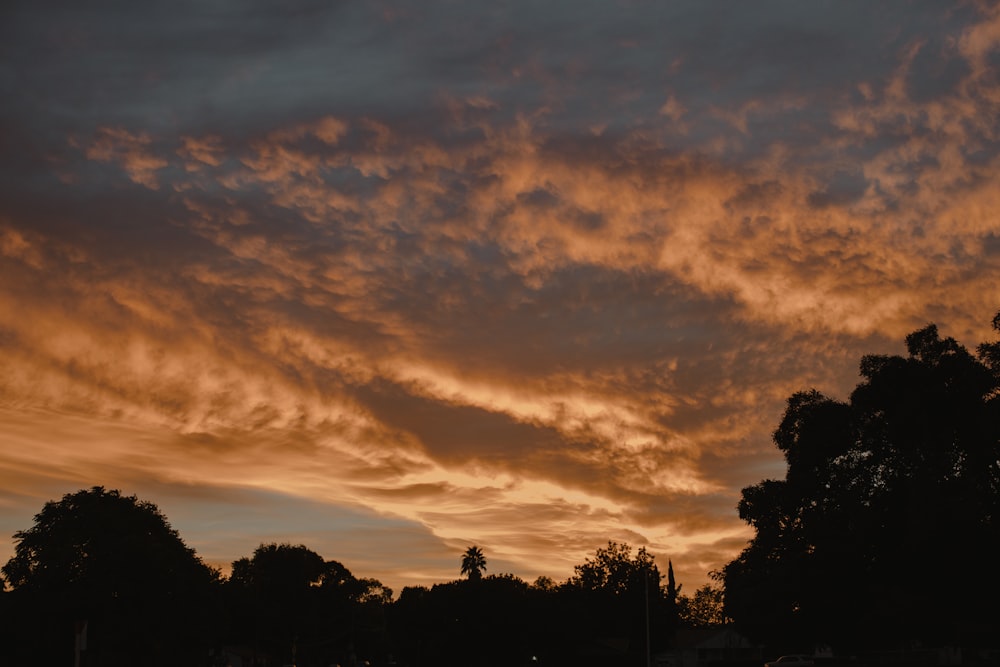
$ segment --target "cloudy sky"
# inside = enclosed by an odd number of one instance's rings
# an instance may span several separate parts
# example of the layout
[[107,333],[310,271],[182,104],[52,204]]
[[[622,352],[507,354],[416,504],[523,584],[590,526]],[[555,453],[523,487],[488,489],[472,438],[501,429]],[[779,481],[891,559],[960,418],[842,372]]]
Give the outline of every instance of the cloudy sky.
[[791,392],[812,387],[841,399],[854,387],[862,353],[902,353],[904,334],[931,322],[970,347],[991,337],[989,321],[1000,305],[1000,10],[995,2],[641,0],[460,2],[291,0],[12,1],[0,10],[0,558],[45,501],[96,483],[153,501],[204,559],[222,567],[266,541],[301,543],[393,588],[455,579],[462,549],[480,544],[493,571],[561,579],[611,538],[671,559],[687,593],[737,553],[750,535],[735,510],[741,488],[785,471],[770,438]]

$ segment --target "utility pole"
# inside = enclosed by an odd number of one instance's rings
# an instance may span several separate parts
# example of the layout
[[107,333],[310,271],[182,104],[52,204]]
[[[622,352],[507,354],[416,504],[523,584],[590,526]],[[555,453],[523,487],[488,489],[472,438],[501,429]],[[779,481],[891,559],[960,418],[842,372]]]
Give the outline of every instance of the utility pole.
[[645,622],[646,658],[646,667],[651,667],[650,636],[649,609],[649,568],[648,566],[644,569],[645,581],[644,589],[645,597]]
[[87,638],[88,620],[75,621],[75,658],[74,663],[75,667],[79,667],[83,664],[82,657],[87,648]]

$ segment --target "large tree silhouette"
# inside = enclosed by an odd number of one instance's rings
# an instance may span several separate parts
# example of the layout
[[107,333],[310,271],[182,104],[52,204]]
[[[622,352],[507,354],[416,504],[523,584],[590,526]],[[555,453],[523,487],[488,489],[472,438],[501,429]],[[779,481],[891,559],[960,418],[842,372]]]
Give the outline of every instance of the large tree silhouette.
[[677,599],[680,588],[673,579],[672,566],[667,565],[670,573],[667,587],[661,587],[662,576],[653,556],[643,547],[633,554],[631,545],[610,541],[606,547],[597,549],[593,557],[574,567],[575,573],[561,589],[561,599],[567,606],[566,613],[575,619],[570,631],[574,641],[584,646],[590,644],[589,659],[608,660],[641,664],[645,661],[647,648],[654,651],[669,645],[677,626]]
[[1000,344],[981,344],[977,357],[930,325],[906,337],[907,356],[866,355],[859,364],[862,380],[846,402],[835,401],[814,390],[794,394],[773,439],[788,463],[785,480],[766,480],[743,490],[738,512],[757,532],[747,548],[724,569],[726,613],[755,638],[777,643],[794,636],[799,642],[823,641],[854,647],[916,640],[927,643],[981,642],[1000,619],[994,603],[1000,594],[1000,578],[994,560],[1000,529]]
[[391,601],[392,592],[375,579],[356,578],[343,564],[335,560],[324,560],[319,554],[303,545],[270,543],[260,545],[249,558],[242,558],[234,562],[227,588],[233,624],[230,640],[251,646],[261,658],[328,664],[332,662],[355,660],[358,655],[372,656],[381,651],[382,607]]
[[536,613],[535,599],[527,583],[511,574],[485,576],[478,580],[459,579],[451,582],[436,584],[429,589],[424,587],[405,587],[390,614],[390,627],[393,631],[396,655],[403,664],[445,667],[474,666],[487,667],[530,664],[532,655],[537,656],[542,650],[542,642],[538,635],[546,630],[545,619]]
[[88,664],[173,664],[203,657],[208,649],[210,633],[214,631],[212,597],[219,574],[202,563],[193,550],[187,547],[154,504],[95,486],[46,503],[30,528],[15,533],[15,554],[2,569],[5,576],[14,589],[12,593],[23,629],[18,645],[28,648],[32,661],[69,664],[72,660],[75,629],[86,627]]

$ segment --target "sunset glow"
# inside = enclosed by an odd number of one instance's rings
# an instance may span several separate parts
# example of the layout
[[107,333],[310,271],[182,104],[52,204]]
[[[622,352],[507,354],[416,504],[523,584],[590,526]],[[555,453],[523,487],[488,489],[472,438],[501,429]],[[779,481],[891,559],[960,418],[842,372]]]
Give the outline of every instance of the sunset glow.
[[457,579],[461,551],[479,544],[493,572],[560,579],[610,539],[648,548],[690,593],[742,548],[751,534],[735,513],[741,488],[785,471],[771,437],[791,392],[811,387],[841,398],[855,385],[862,353],[901,353],[903,335],[932,321],[967,346],[993,337],[988,324],[1000,305],[1000,10],[994,2],[830,3],[771,2],[337,3],[298,1],[250,10],[243,2],[15,3],[0,11],[0,170],[0,561],[45,501],[97,484],[155,502],[198,555],[224,569],[265,541],[301,543],[393,588]]

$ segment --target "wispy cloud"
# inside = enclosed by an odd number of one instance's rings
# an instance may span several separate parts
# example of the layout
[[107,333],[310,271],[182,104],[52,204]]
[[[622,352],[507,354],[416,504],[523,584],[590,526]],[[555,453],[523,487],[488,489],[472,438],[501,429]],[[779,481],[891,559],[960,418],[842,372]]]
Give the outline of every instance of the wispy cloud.
[[692,589],[740,548],[748,533],[734,514],[740,488],[783,470],[768,440],[790,392],[811,386],[842,396],[854,383],[860,353],[899,350],[900,336],[932,319],[970,345],[985,338],[998,303],[998,85],[990,66],[1000,44],[999,14],[990,6],[918,3],[906,19],[859,2],[826,8],[775,1],[725,17],[703,3],[584,8],[570,13],[518,3],[494,9],[302,5],[279,24],[226,7],[82,14],[68,7],[44,16],[24,4],[12,15],[20,36],[3,47],[13,75],[0,81],[12,102],[0,118],[5,143],[0,220],[0,393],[4,521],[26,523],[44,499],[93,483],[121,485],[161,503],[194,545],[220,563],[248,554],[259,539],[319,541],[361,574],[399,585],[450,578],[457,552],[473,541],[518,575],[562,577],[611,535],[670,558]]

